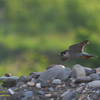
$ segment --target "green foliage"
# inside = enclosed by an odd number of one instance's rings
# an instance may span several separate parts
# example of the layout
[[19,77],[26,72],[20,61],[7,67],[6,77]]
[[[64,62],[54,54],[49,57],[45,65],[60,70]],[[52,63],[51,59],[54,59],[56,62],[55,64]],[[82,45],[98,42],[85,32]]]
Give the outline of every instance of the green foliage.
[[[94,68],[99,66],[99,58],[100,52],[99,48],[100,42],[99,43],[100,31],[100,5],[99,7],[100,1],[98,0],[48,0],[50,1],[42,0],[6,0],[2,1],[2,0],[0,2],[0,74],[1,76],[5,74],[6,73],[10,73],[13,75],[19,76],[23,74],[27,75],[31,72],[43,71],[47,69],[45,68],[51,64],[62,64],[66,66],[67,67],[73,67],[74,64],[78,63],[84,66]],[[65,62],[60,61],[58,54],[62,51],[68,49],[69,46],[75,43],[77,43],[85,40],[89,40],[90,44],[85,47],[85,51],[94,55],[96,55],[99,57],[85,60],[83,59],[71,59]]]

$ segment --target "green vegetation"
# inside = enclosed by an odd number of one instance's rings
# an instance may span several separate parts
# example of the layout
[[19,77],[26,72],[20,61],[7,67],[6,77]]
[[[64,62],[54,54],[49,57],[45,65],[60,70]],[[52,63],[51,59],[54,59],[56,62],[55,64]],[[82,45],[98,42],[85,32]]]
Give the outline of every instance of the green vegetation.
[[[78,63],[82,65],[87,67],[94,68],[99,67],[100,44],[100,38],[99,40],[100,34],[100,1],[98,0],[47,0],[49,1],[43,0],[1,0],[0,3],[0,76],[4,75],[6,73],[11,73],[12,75],[19,76],[24,74],[25,75],[29,75],[30,72],[45,71],[46,67],[52,64],[62,64],[66,66],[67,67],[73,67],[73,65]],[[58,54],[62,51],[68,49],[69,46],[75,43],[79,43],[85,40],[89,40],[90,44],[85,47],[85,51],[91,54],[99,56],[97,58],[93,58],[85,60],[83,59],[71,59],[65,62],[60,61]]]

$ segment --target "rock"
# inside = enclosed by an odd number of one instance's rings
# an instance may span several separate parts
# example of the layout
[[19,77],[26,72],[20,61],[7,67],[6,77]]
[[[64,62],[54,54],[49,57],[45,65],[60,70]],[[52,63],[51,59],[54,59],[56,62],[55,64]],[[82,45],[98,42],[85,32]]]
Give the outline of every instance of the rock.
[[29,98],[25,97],[20,100],[29,100],[27,99]]
[[32,72],[28,75],[31,76],[29,75],[34,75],[35,73],[36,72]]
[[83,67],[85,71],[86,75],[87,76],[91,74],[91,68]]
[[53,98],[57,98],[58,94],[53,93],[52,96]]
[[46,97],[51,97],[53,95],[49,94],[45,94]]
[[96,73],[96,70],[94,69],[90,70],[85,71],[87,76],[88,76],[93,73]]
[[22,94],[26,97],[32,97],[33,96],[33,92],[31,91],[27,91]]
[[52,92],[55,90],[51,87],[47,89],[51,92]]
[[57,76],[57,78],[61,80],[62,81],[66,81],[64,80],[68,79],[69,75],[70,77],[71,72],[70,68],[65,68],[61,70]]
[[100,80],[100,75],[99,77],[98,73],[94,73],[89,75],[91,77],[92,81],[96,80]]
[[67,95],[69,92],[70,94],[70,89],[66,91],[62,94],[61,93],[61,97],[63,97]]
[[11,87],[15,85],[18,79],[19,78],[15,76],[5,77],[7,76],[3,76],[0,78],[0,82],[1,80],[3,82],[3,86],[6,87]]
[[57,79],[55,79],[51,82],[57,84],[61,84],[61,80]]
[[18,82],[16,85],[17,88],[19,88],[23,85],[27,85],[23,82]]
[[77,64],[73,66],[72,71],[73,69],[76,73],[76,76],[79,77],[87,76],[86,75],[85,70],[84,69],[81,65]]
[[42,99],[43,100],[48,100],[48,98],[44,95],[40,95],[39,98],[40,96],[40,100]]
[[2,96],[1,95],[0,100],[7,100],[6,97]]
[[11,77],[11,74],[9,73],[5,73],[6,78],[7,77]]
[[18,93],[16,92],[14,92],[14,94],[10,96],[10,99],[13,100],[20,100],[19,97]]
[[82,100],[86,97],[88,96],[86,94],[82,94],[79,98],[78,100]]
[[43,95],[44,93],[44,92],[40,90],[39,92],[38,90],[38,94],[39,94]]
[[32,77],[31,82],[35,82],[36,81],[34,77],[33,79]]
[[80,83],[79,86],[81,87],[87,85],[84,83]]
[[71,100],[76,98],[77,94],[75,90],[71,92],[66,95],[61,99],[63,100]]
[[34,86],[34,82],[27,82],[27,85],[32,86]]
[[70,79],[72,83],[73,81],[73,84],[76,80],[77,79],[71,78]]
[[47,70],[41,74],[39,78],[38,77],[37,81],[42,81],[46,83],[47,83],[48,80],[51,81],[55,79],[56,77],[57,79],[57,76],[61,70],[65,68],[63,65],[55,65],[55,67],[51,68],[48,70]]
[[81,77],[77,77],[76,79],[76,82],[90,82],[91,81],[91,77],[89,76],[85,76]]
[[87,83],[86,87],[88,88],[92,88],[95,87],[100,86],[100,81],[99,80],[95,80],[97,81],[94,81]]
[[73,69],[70,75],[70,78],[72,78],[76,77],[76,71],[74,70]]
[[81,93],[83,89],[83,87],[80,87],[76,89],[77,94],[78,93]]
[[100,75],[100,67],[98,68],[96,68],[96,73],[99,73]]
[[19,77],[18,82],[22,82],[27,83],[28,81],[27,77],[23,75]]
[[36,83],[36,88],[41,88],[41,83]]
[[49,65],[47,68],[47,70],[56,66],[57,65]]

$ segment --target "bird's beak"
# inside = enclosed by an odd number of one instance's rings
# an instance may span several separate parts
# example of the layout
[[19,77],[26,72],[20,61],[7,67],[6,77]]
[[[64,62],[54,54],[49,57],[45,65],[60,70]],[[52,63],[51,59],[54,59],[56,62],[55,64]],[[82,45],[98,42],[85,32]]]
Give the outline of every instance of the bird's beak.
[[61,56],[61,53],[58,54]]

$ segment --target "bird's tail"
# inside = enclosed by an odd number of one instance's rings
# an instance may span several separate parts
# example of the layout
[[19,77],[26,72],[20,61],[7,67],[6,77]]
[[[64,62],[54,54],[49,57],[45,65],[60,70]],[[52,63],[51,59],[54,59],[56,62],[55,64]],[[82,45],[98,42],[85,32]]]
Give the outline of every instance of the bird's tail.
[[81,57],[84,59],[91,58],[92,57],[96,57],[98,56],[94,56],[84,52],[83,56]]

